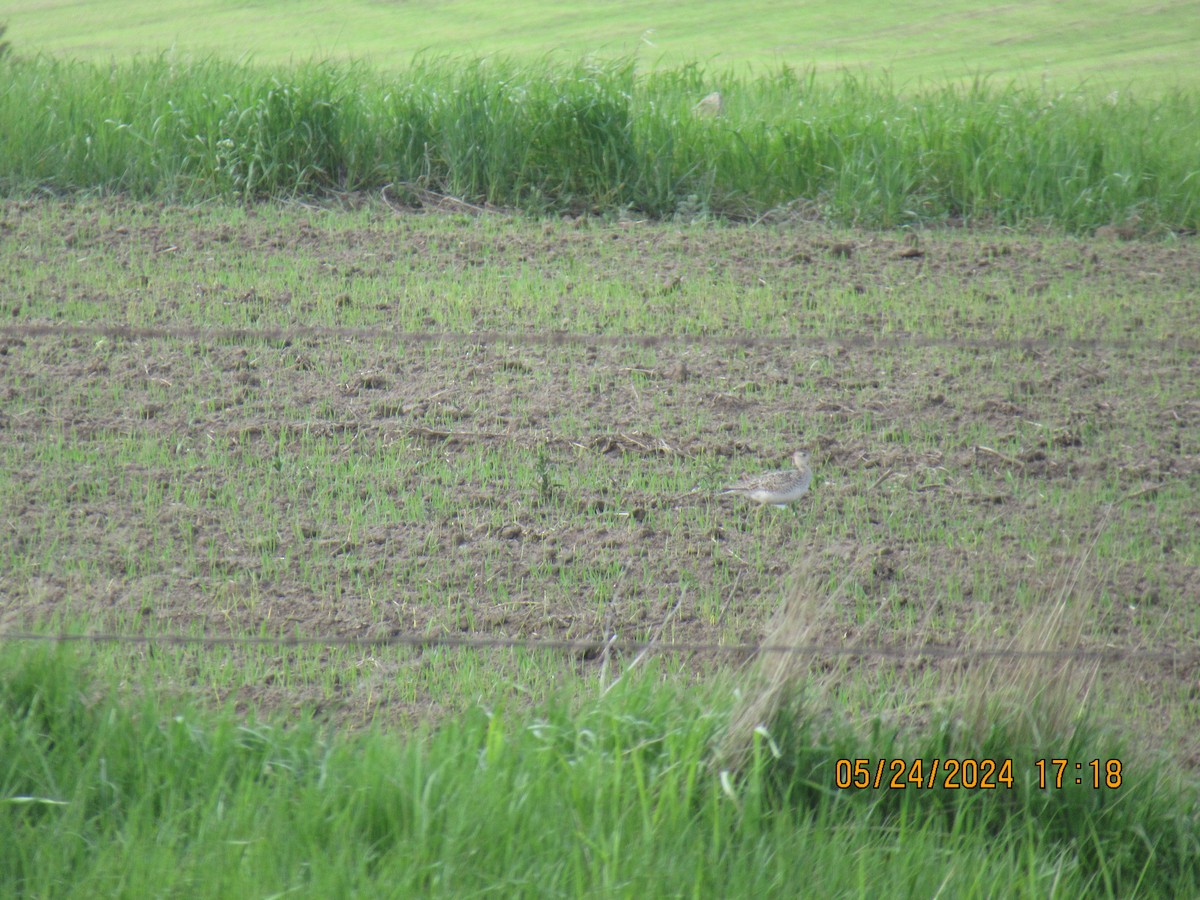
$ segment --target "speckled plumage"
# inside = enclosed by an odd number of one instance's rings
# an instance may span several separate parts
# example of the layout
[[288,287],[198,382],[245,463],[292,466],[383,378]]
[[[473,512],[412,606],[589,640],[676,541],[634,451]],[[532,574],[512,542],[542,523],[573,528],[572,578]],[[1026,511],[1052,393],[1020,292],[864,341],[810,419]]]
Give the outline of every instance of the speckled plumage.
[[811,484],[812,472],[807,455],[801,451],[796,451],[792,459],[795,468],[790,470],[776,471],[745,477],[722,491],[722,493],[743,495],[756,502],[763,504],[773,504],[781,508],[803,496]]

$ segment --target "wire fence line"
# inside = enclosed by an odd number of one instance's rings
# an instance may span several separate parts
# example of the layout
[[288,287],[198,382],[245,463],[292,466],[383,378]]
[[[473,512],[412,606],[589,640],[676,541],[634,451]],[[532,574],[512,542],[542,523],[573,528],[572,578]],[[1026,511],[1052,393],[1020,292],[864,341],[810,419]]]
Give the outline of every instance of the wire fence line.
[[1127,340],[1026,338],[1009,339],[993,338],[938,337],[911,333],[777,336],[681,334],[587,334],[555,331],[537,332],[480,331],[476,332],[406,331],[384,328],[356,328],[329,326],[302,326],[287,328],[207,328],[191,326],[136,326],[96,323],[0,324],[0,338],[96,336],[128,340],[173,339],[232,344],[283,343],[318,339],[360,340],[383,340],[403,344],[455,343],[464,344],[626,346],[659,347],[673,345],[749,347],[792,347],[903,348],[918,349],[944,347],[967,349],[1052,350],[1172,350],[1200,353],[1200,341],[1178,335],[1171,338]]
[[966,661],[1035,659],[1084,662],[1159,662],[1182,666],[1200,666],[1200,650],[1157,650],[1141,648],[1076,648],[1029,650],[1010,648],[960,648],[937,645],[907,646],[823,644],[792,645],[765,643],[666,642],[653,640],[595,639],[559,639],[402,633],[376,637],[339,635],[287,636],[209,636],[170,634],[57,633],[9,631],[0,633],[0,642],[17,642],[219,647],[277,647],[340,646],[361,648],[402,647],[425,649],[513,649],[578,653],[586,655],[609,653],[711,654],[746,657],[767,654],[792,654],[831,658],[940,659],[961,659]]

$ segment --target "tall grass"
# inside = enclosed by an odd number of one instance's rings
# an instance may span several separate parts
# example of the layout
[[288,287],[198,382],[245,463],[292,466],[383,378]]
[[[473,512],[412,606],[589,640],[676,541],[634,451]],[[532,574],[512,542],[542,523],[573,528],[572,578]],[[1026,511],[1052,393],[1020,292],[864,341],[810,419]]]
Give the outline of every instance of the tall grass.
[[[709,746],[727,716],[706,697],[665,690],[654,676],[632,681],[575,711],[559,706],[517,712],[479,709],[438,729],[400,737],[371,731],[332,735],[300,722],[286,728],[195,709],[153,694],[132,702],[83,676],[84,661],[63,650],[0,654],[0,891],[7,896],[209,896],[252,895],[339,896],[357,894],[464,896],[498,892],[514,896],[834,896],[994,896],[998,885],[1014,895],[1079,896],[1192,895],[1198,886],[1194,788],[1174,793],[1170,777],[1152,767],[1132,771],[1121,790],[1039,790],[1030,783],[1027,745],[1007,742],[1002,750],[1020,760],[1016,787],[997,791],[838,790],[833,787],[838,757],[910,757],[914,750],[879,732],[866,740],[811,722],[757,744],[738,777],[720,776],[707,767]],[[945,756],[949,747],[934,736],[916,752]]]
[[[1014,631],[1005,648],[1019,655],[970,661],[961,675],[944,677],[938,698],[904,683],[904,675],[871,698],[876,717],[868,755],[860,751],[865,739],[849,726],[828,724],[849,718],[847,705],[832,698],[852,680],[848,667],[831,672],[806,654],[765,654],[733,713],[727,733],[717,744],[713,763],[752,782],[762,777],[793,805],[819,805],[827,788],[829,759],[818,748],[846,741],[836,755],[880,760],[921,760],[926,777],[937,760],[1009,760],[1015,774],[1008,788],[992,793],[945,790],[946,782],[910,781],[876,791],[870,815],[921,820],[941,818],[954,829],[1003,835],[1035,829],[1045,845],[1068,847],[1088,879],[1086,894],[1167,896],[1177,890],[1176,879],[1197,877],[1192,860],[1200,846],[1195,828],[1200,808],[1195,794],[1177,804],[1149,799],[1140,789],[1170,790],[1157,774],[1126,792],[1148,769],[1142,754],[1129,755],[1098,724],[1098,705],[1087,702],[1097,679],[1098,664],[1043,655],[1056,649],[1084,647],[1085,622],[1098,614],[1096,596],[1079,585],[1087,577],[1095,542],[1061,578],[1057,601],[993,621],[967,644],[980,654],[990,648],[1003,624]],[[807,562],[797,567],[765,643],[778,646],[812,646],[836,618],[841,587],[831,592],[822,585],[819,573]],[[1035,775],[1038,760],[1065,760],[1056,777]],[[1098,788],[1089,779],[1093,759],[1114,779]],[[926,708],[918,714],[912,701]]]
[[[785,68],[760,77],[708,72],[697,66],[639,75],[633,63],[525,64],[496,60],[418,59],[399,77],[356,65],[310,64],[277,71],[213,60],[176,64],[163,57],[110,66],[38,58],[6,61],[0,97],[0,190],[7,194],[89,191],[162,199],[261,198],[408,185],[473,201],[533,210],[758,215],[798,201],[837,221],[886,226],[956,217],[1000,224],[1048,222],[1076,231],[1137,218],[1142,225],[1191,230],[1200,225],[1200,191],[1194,122],[1200,119],[1199,98],[1179,92],[1156,100],[1046,94],[1013,86],[932,87],[916,95],[901,95],[889,83],[846,75],[827,79]],[[715,86],[723,92],[725,111],[719,118],[694,115],[693,104]]]

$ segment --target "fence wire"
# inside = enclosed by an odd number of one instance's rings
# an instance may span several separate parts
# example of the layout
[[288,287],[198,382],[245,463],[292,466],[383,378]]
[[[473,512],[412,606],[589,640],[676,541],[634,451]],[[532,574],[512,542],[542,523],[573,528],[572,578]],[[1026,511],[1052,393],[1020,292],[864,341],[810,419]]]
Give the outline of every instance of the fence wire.
[[793,654],[827,658],[956,659],[975,661],[999,659],[1037,659],[1086,662],[1163,662],[1181,666],[1200,666],[1200,649],[1188,651],[1114,647],[1025,650],[1010,648],[960,648],[938,645],[901,646],[877,645],[811,644],[802,645],[695,642],[666,642],[650,640],[598,639],[541,639],[490,636],[397,634],[376,637],[337,635],[291,636],[207,636],[174,634],[52,633],[9,631],[0,633],[0,642],[20,642],[163,646],[242,647],[277,647],[340,646],[367,649],[387,647],[470,649],[504,649],[565,652],[589,655],[605,653],[704,654],[748,657],[766,654]]
[[931,348],[936,347],[987,350],[1142,350],[1149,349],[1200,352],[1200,341],[1179,336],[1163,339],[1116,340],[1027,338],[1021,339],[943,337],[906,333],[878,334],[759,336],[747,335],[666,334],[588,334],[565,332],[485,332],[403,331],[385,328],[356,328],[325,326],[308,326],[285,328],[213,328],[161,326],[146,327],[97,323],[67,324],[40,324],[0,324],[0,338],[96,336],[126,340],[178,339],[217,344],[285,343],[319,339],[355,340],[360,341],[385,340],[397,344],[425,344],[436,343],[566,346],[627,346],[658,347],[672,345],[759,347]]

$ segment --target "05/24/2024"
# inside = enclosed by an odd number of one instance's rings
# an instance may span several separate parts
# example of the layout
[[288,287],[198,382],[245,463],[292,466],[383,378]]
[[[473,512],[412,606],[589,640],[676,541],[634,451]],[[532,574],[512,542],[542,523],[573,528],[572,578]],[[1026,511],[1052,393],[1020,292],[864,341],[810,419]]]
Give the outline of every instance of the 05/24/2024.
[[[895,759],[839,758],[835,765],[835,786],[840,789],[876,789],[903,790],[940,788],[951,790],[979,790],[1014,789],[1020,776],[1014,773],[1017,768],[1012,759],[970,758]],[[1061,789],[1072,785],[1114,790],[1122,787],[1123,765],[1119,759],[1075,761],[1063,758],[1044,758],[1033,761],[1026,771],[1027,776],[1036,778],[1038,789]]]

